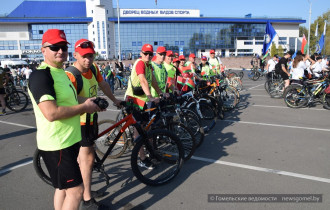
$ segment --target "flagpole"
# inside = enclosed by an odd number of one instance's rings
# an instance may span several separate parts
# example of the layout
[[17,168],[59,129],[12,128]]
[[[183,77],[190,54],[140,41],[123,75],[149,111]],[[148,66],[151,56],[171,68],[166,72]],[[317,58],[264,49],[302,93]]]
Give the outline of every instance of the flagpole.
[[323,34],[324,32],[324,44],[323,49],[324,47],[323,52],[324,52],[323,55],[326,55],[326,26],[327,22],[325,19],[324,24],[325,24]]
[[118,25],[118,48],[119,62],[121,62],[121,46],[120,31],[120,13],[119,4],[119,0],[117,0],[117,9]]
[[309,56],[310,52],[310,34],[311,20],[311,15],[312,11],[311,7],[312,9],[312,4],[311,0],[308,0],[308,1],[310,5],[309,14],[309,23],[308,38],[308,46],[307,53]]

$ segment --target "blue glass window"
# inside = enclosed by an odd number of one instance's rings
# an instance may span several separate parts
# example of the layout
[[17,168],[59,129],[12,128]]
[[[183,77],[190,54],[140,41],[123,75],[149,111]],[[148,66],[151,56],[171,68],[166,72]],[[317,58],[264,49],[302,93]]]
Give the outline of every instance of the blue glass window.
[[132,42],[132,46],[136,46],[136,42]]
[[180,45],[184,45],[184,41],[180,41]]
[[179,45],[179,41],[175,41],[175,45],[178,46]]

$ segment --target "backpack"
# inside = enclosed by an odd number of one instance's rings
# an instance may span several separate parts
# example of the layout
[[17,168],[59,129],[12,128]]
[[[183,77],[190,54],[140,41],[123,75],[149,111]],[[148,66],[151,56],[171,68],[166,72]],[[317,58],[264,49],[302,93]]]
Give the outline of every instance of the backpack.
[[[77,68],[73,66],[70,66],[64,70],[67,71],[73,74],[73,75],[76,79],[77,83],[77,95],[78,93],[78,96],[81,91],[83,87],[83,81],[81,73]],[[95,77],[96,79],[97,77],[96,72],[96,68],[94,64],[90,67],[90,68],[92,72]]]
[[275,72],[276,74],[280,74],[281,70],[281,66],[280,63],[277,63],[275,66]]

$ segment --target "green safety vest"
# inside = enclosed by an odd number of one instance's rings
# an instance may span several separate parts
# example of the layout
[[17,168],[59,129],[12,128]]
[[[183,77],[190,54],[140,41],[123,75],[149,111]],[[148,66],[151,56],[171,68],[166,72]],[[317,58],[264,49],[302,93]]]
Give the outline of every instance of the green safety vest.
[[[134,87],[141,87],[140,81],[136,72],[136,66],[139,61],[143,59],[138,59],[134,64],[133,68],[131,72],[130,78],[128,83],[128,87],[126,93],[125,92],[125,97],[127,96],[131,96],[137,98],[146,102],[148,101],[148,99],[146,95],[137,96],[133,94],[132,83]],[[144,61],[145,65],[145,76],[149,86],[149,88],[151,88],[152,80],[152,73],[151,66],[148,67]]]
[[208,65],[204,65],[206,66],[202,66],[201,72],[205,72],[205,76],[209,76],[212,75],[210,68]]
[[[220,64],[217,58],[211,59],[213,58],[209,58],[208,63],[209,61],[209,63],[212,67],[213,69],[215,67],[217,75],[218,74],[220,74]],[[213,72],[211,73],[214,75],[215,75]]]
[[[167,72],[163,64],[161,64],[161,69],[156,63],[152,62],[151,61],[154,71],[154,75],[156,79],[159,89],[163,92],[165,92],[167,79]],[[152,86],[151,90],[151,94],[153,97],[157,97],[159,96],[155,89]]]

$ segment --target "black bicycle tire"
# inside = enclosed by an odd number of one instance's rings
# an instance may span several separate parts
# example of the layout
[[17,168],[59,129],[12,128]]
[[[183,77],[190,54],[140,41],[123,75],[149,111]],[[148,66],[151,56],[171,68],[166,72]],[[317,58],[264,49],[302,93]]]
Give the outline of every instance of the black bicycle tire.
[[[158,186],[163,185],[169,182],[175,178],[178,174],[182,166],[183,162],[183,149],[179,139],[176,135],[169,131],[161,129],[156,129],[147,133],[147,139],[152,139],[153,147],[155,147],[157,142],[153,137],[158,134],[163,135],[170,137],[171,143],[170,145],[174,145],[177,150],[178,155],[176,160],[172,160],[166,159],[166,154],[161,156],[161,155],[156,156],[161,160],[157,161],[161,164],[163,163],[171,165],[175,165],[174,170],[165,177],[158,180],[154,180],[141,173],[138,165],[140,148],[141,149],[146,142],[147,141],[142,139],[136,143],[132,151],[131,158],[131,164],[132,170],[136,178],[146,185],[153,186]],[[154,173],[160,168],[156,164],[156,169],[148,170]],[[157,153],[153,151],[152,153]],[[169,156],[172,154],[168,155]]]
[[[196,148],[200,146],[203,143],[205,135],[204,132],[204,130],[200,122],[201,121],[199,121],[191,115],[188,114],[180,117],[183,118],[183,124],[184,124],[189,128],[190,128],[194,135],[196,143]],[[196,129],[193,125],[193,123],[196,123],[197,125]],[[195,129],[197,130],[194,130]]]
[[330,110],[330,94],[324,93],[322,97],[322,103],[324,108]]
[[121,84],[120,80],[116,77],[114,79],[114,90],[120,89],[121,88]]
[[260,73],[259,72],[255,70],[254,76],[252,78],[253,81],[257,81],[260,77]]
[[[28,106],[29,100],[28,96],[24,93],[25,92],[14,90],[16,91],[11,92],[7,97],[6,95],[5,102],[6,100],[6,105],[11,111],[18,112],[22,111]],[[17,95],[21,94],[25,101],[25,102],[22,107],[17,109],[15,108],[11,105],[11,101],[7,101],[10,99],[10,95],[12,95],[13,94],[19,94]],[[21,97],[19,96],[20,100],[19,98],[20,102],[18,103],[21,103]]]
[[244,72],[242,71],[240,72],[239,72],[238,76],[239,76],[241,80],[242,80],[244,76]]
[[36,149],[33,156],[33,164],[35,171],[39,178],[47,184],[52,186],[52,184],[48,171],[46,173],[41,166],[42,159],[40,153],[38,149]]
[[[223,106],[225,110],[225,111],[229,111],[233,109],[237,106],[239,100],[236,92],[232,87],[228,86],[224,89],[223,90],[221,94],[221,98],[223,102]],[[226,101],[228,100],[228,92],[231,92],[234,97],[233,102],[234,103],[226,104]],[[225,98],[226,100],[224,100]]]
[[[118,153],[114,154],[110,153],[107,157],[109,159],[114,159],[118,158],[124,154],[128,147],[128,143],[125,131],[122,135],[122,136],[124,143],[122,147],[119,151]],[[105,153],[107,149],[106,148],[104,152],[100,149],[100,145],[103,145],[103,142],[102,144],[98,144],[100,139],[98,138],[99,139],[95,140],[95,151],[100,155],[104,156]],[[101,125],[105,123],[108,123],[115,124],[116,122],[112,120],[108,119],[104,120],[102,120],[98,122],[99,128],[100,126]],[[117,145],[118,144],[120,143],[118,139]],[[110,143],[109,145],[104,146],[106,147],[109,147]],[[114,151],[115,148],[114,147],[112,151]],[[107,128],[111,126],[106,126]],[[110,131],[113,132],[114,130]],[[119,128],[114,128],[117,129]],[[107,135],[106,133],[105,135]],[[113,137],[115,137],[114,135]]]
[[[276,99],[284,97],[283,96],[283,91],[281,95],[281,92],[281,91],[274,92],[274,90],[272,88],[274,87],[273,83],[275,82],[279,83],[279,87],[281,87],[285,85],[280,81],[268,81],[269,83],[269,94],[271,98],[278,98]],[[279,92],[280,94],[278,94]],[[273,94],[274,93],[276,94]]]
[[[295,99],[294,103],[290,103],[290,100],[288,98],[288,94],[295,90],[300,89],[302,89],[305,93],[306,97],[307,95],[307,94],[304,89],[303,86],[299,85],[294,85],[296,84],[292,85],[291,85],[286,88],[283,94],[284,101],[288,107],[293,108],[300,108],[306,106],[308,102],[308,98],[306,98],[306,100],[302,103],[298,105],[294,105],[294,104],[296,101]],[[294,100],[293,98],[292,100]]]

